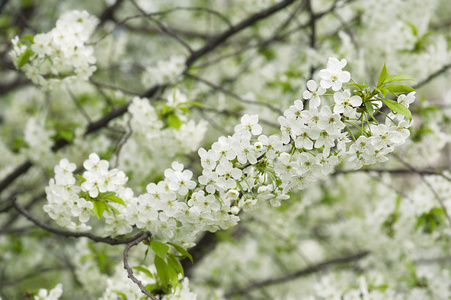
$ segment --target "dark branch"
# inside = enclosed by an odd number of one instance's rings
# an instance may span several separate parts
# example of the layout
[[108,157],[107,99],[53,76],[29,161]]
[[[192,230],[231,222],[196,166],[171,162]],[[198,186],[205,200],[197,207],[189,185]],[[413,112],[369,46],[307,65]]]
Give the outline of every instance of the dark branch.
[[328,269],[329,268],[336,264],[343,263],[347,263],[360,260],[368,255],[370,253],[367,251],[363,251],[358,253],[342,257],[331,259],[306,268],[283,276],[252,283],[245,287],[235,290],[233,290],[225,294],[225,297],[228,298],[238,295],[242,296],[247,294],[256,289],[268,286],[286,282],[297,278]]
[[193,52],[186,62],[186,66],[189,67],[190,66],[201,57],[213,50],[218,46],[223,43],[229,38],[239,32],[248,27],[252,25],[258,21],[267,17],[277,12],[295,2],[295,0],[284,0],[264,10],[259,12],[252,15],[235,26],[232,27],[213,39],[203,47],[198,50]]
[[17,210],[29,220],[39,227],[55,234],[67,237],[85,237],[95,242],[99,242],[104,243],[111,245],[127,244],[135,240],[143,234],[141,232],[136,235],[128,238],[122,238],[118,239],[109,237],[100,237],[87,232],[74,232],[55,228],[49,225],[44,223],[37,219],[32,215],[23,207],[16,202],[14,206]]

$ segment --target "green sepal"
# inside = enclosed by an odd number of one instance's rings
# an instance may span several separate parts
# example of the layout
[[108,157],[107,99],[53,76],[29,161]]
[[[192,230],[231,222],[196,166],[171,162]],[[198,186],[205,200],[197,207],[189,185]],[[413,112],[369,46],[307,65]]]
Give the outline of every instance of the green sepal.
[[394,112],[399,113],[405,116],[410,120],[413,118],[409,109],[403,105],[393,100],[387,99],[380,99]]
[[164,260],[169,250],[169,246],[160,242],[156,241],[152,241],[151,244],[152,249],[156,254],[158,256]]

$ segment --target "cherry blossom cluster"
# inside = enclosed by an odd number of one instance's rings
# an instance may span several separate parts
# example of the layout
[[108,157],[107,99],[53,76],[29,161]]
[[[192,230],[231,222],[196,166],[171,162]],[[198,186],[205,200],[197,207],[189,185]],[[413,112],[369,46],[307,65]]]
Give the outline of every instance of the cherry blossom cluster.
[[[169,144],[173,149],[179,149],[186,154],[197,150],[202,140],[207,129],[207,122],[201,121],[196,124],[193,119],[189,119],[188,108],[189,102],[187,96],[179,91],[177,88],[168,93],[167,99],[163,104],[158,107],[150,104],[149,99],[145,98],[134,97],[128,109],[131,115],[131,126],[135,134],[142,136],[153,152],[162,150],[157,148]],[[172,156],[169,148],[165,150],[165,156]],[[169,118],[174,117],[178,123],[171,123]],[[189,140],[189,144],[184,143]]]
[[164,171],[165,179],[157,183],[151,183],[147,185],[147,192],[132,200],[127,207],[126,214],[128,223],[141,229],[150,231],[161,240],[169,240],[178,243],[182,243],[186,245],[192,245],[197,233],[208,230],[213,231],[220,229],[225,229],[237,223],[239,218],[230,213],[231,202],[228,197],[223,200],[218,199],[216,195],[207,193],[203,190],[199,189],[194,190],[197,186],[196,182],[192,180],[193,174],[190,170],[184,170],[184,166],[177,162],[173,162],[171,168]]
[[[21,149],[21,152],[25,154],[29,159],[38,164],[43,165],[47,167],[48,163],[52,161],[52,155],[49,150],[53,145],[53,140],[52,138],[55,133],[53,129],[46,128],[43,121],[33,117],[29,118],[26,124],[24,135],[25,141],[29,147]],[[53,166],[49,166],[50,168]]]
[[[156,103],[151,103],[149,99],[137,97],[133,98],[128,110],[130,114],[130,127],[133,133],[124,145],[119,158],[119,163],[122,169],[126,172],[133,172],[133,176],[130,176],[130,182],[143,178],[154,172],[160,172],[172,164],[174,157],[178,154],[188,154],[198,150],[207,130],[207,124],[206,120],[194,121],[189,113],[189,102],[187,97],[177,89],[173,91],[169,91],[167,101],[163,101]],[[171,121],[175,120],[175,123],[168,122],[168,118]],[[128,127],[124,123],[123,127]],[[148,159],[152,156],[152,160]]]
[[125,173],[117,169],[113,169],[109,170],[109,163],[105,160],[101,160],[97,154],[93,153],[88,158],[83,164],[86,171],[77,179],[73,173],[77,166],[66,159],[62,159],[59,164],[54,169],[55,177],[49,180],[49,185],[45,190],[47,197],[48,203],[44,205],[44,211],[61,226],[74,231],[86,231],[92,228],[87,223],[95,213],[99,218],[104,215],[106,224],[105,230],[109,233],[115,235],[125,234],[131,231],[131,226],[125,221],[125,204],[133,195],[132,189],[124,187],[128,179]]
[[[340,162],[350,161],[355,168],[387,160],[386,155],[403,142],[409,135],[409,123],[402,114],[386,113],[385,123],[370,122],[361,116],[368,114],[361,107],[362,97],[342,87],[350,78],[350,73],[342,70],[347,61],[330,58],[327,69],[320,71],[320,89],[315,81],[309,81],[304,97],[311,101],[309,109],[305,109],[302,100],[296,100],[278,120],[281,125],[281,135],[262,136],[262,128],[258,123],[258,115],[244,115],[232,136],[220,137],[208,151],[202,148],[198,151],[203,169],[197,183],[193,178],[193,173],[178,162],[173,162],[171,168],[164,171],[164,179],[160,182],[147,184],[146,193],[134,198],[132,190],[123,188],[127,180],[124,173],[115,169],[108,171],[108,163],[92,153],[84,165],[83,182],[78,186],[72,173],[76,166],[63,159],[55,169],[56,176],[47,189],[49,203],[44,208],[60,225],[74,229],[78,226],[85,226],[95,206],[106,201],[112,208],[104,212],[111,233],[122,234],[130,231],[132,226],[149,231],[162,240],[192,245],[196,234],[200,231],[226,229],[238,222],[239,218],[236,214],[243,208],[248,209],[266,200],[276,206],[289,197],[287,193],[292,190],[303,189],[320,178],[330,174]],[[164,124],[161,117],[147,99],[134,98],[130,108],[134,128],[141,128],[150,140],[154,139]],[[324,100],[325,88],[333,89],[334,113],[327,104],[319,108]],[[414,94],[398,97],[399,104],[408,105],[413,100]],[[169,99],[166,111],[177,108],[177,100]],[[109,192],[121,198],[122,204],[118,201],[109,204]],[[78,218],[79,224],[69,221],[73,216]],[[357,130],[353,131],[347,124],[354,126]],[[380,106],[379,100],[373,106]]]
[[10,53],[12,60],[18,69],[22,69],[27,77],[34,83],[45,88],[49,88],[78,80],[87,80],[97,68],[93,65],[96,61],[93,52],[93,48],[85,44],[93,32],[98,22],[97,18],[90,15],[85,11],[74,10],[66,13],[61,16],[56,23],[56,27],[49,32],[37,34],[33,37],[27,37],[20,39],[16,36],[12,41],[13,49]]

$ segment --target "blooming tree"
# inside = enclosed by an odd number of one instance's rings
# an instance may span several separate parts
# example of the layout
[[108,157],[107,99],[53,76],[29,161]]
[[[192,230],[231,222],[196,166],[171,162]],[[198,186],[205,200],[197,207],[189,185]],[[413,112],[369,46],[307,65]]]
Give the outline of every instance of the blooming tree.
[[447,25],[448,1],[285,0],[212,2],[198,1],[44,1],[5,1],[0,6],[0,21],[4,23],[2,84],[0,159],[0,298],[59,299],[291,299],[451,299],[450,259],[451,195],[448,148],[450,111],[447,96],[450,34]]

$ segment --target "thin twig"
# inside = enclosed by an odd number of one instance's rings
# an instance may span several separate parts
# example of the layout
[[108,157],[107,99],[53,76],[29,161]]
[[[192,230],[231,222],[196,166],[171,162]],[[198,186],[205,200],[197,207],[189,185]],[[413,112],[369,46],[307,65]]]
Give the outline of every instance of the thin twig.
[[272,278],[252,283],[245,287],[230,291],[224,295],[226,298],[230,298],[236,295],[242,296],[247,294],[254,290],[271,285],[282,283],[293,280],[297,278],[321,271],[329,268],[336,264],[341,263],[346,263],[350,262],[357,261],[367,256],[370,253],[367,251],[363,251],[358,253],[342,257],[331,259],[306,268],[295,272],[290,274],[284,275],[280,277]]
[[444,212],[450,226],[451,226],[451,219],[449,215],[443,200],[437,192],[432,186],[426,179],[424,175],[419,171],[417,170],[407,162],[399,156],[397,154],[393,153],[397,160],[401,162],[403,164],[413,172],[419,175],[422,180],[428,187],[434,195],[435,196]]
[[244,99],[235,93],[223,87],[209,81],[205,79],[199,77],[192,74],[186,73],[185,75],[210,87],[218,91],[220,91],[236,99],[241,102],[256,105],[265,106],[278,113],[282,115],[284,113],[280,109],[268,103],[256,101],[252,100]]
[[131,125],[131,118],[130,118],[127,123],[129,130],[126,134],[125,136],[120,143],[117,148],[116,154],[116,158],[115,167],[116,169],[118,167],[119,161],[120,153],[123,147],[126,143],[132,134],[133,132]]
[[92,120],[91,119],[86,111],[76,97],[72,91],[69,85],[66,85],[66,89],[68,92],[70,97],[74,103],[77,108],[83,116],[87,121],[89,123],[91,123]]
[[144,288],[141,281],[136,278],[133,274],[133,269],[129,266],[128,261],[128,253],[133,246],[137,245],[141,242],[148,239],[151,235],[151,233],[149,232],[143,232],[132,241],[126,245],[123,255],[124,267],[127,270],[128,276],[135,284],[137,284],[141,291],[150,298],[154,300],[157,300],[157,298]]
[[32,215],[23,207],[16,202],[15,201],[14,206],[17,210],[20,213],[24,216],[29,220],[39,227],[55,234],[67,237],[85,237],[95,242],[99,242],[104,243],[111,245],[127,244],[136,239],[143,234],[141,232],[136,235],[128,238],[122,238],[100,237],[87,232],[74,232],[55,228],[39,220]]

